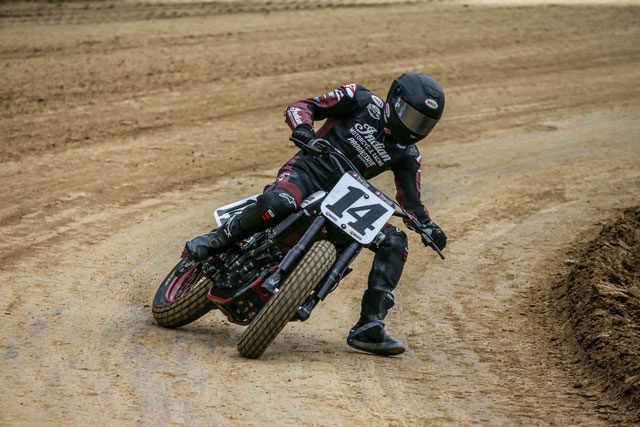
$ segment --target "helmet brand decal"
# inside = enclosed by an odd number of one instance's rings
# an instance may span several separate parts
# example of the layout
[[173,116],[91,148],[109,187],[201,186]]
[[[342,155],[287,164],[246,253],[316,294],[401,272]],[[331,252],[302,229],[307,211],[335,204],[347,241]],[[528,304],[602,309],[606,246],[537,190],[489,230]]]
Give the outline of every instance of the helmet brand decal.
[[376,120],[379,120],[381,116],[381,110],[375,105],[370,103],[369,105],[368,103],[367,109],[371,117]]
[[433,99],[430,98],[425,100],[425,104],[428,105],[426,106],[432,109],[437,109],[438,107],[438,103]]
[[374,102],[379,108],[383,108],[384,104],[382,100],[378,97],[374,95],[371,96],[371,97]]

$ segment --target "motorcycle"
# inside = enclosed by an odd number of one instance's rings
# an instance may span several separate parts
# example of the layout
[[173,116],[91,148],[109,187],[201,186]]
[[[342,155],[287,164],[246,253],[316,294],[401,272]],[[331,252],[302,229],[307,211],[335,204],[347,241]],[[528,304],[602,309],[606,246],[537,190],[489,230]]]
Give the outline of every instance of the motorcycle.
[[[190,323],[216,308],[233,323],[247,326],[237,345],[238,352],[245,358],[259,358],[289,321],[306,321],[315,307],[331,293],[351,270],[350,265],[366,245],[378,243],[385,236],[380,232],[391,216],[406,218],[413,223],[425,244],[432,247],[443,260],[444,256],[419,222],[366,180],[346,156],[325,140],[317,139],[306,144],[302,141],[290,138],[296,145],[315,156],[329,158],[340,178],[328,191],[319,191],[304,199],[299,209],[268,230],[259,232],[219,253],[204,260],[192,259],[185,251],[177,264],[161,283],[154,297],[152,308],[154,318],[159,325],[170,328],[176,328]],[[254,202],[257,195],[217,209],[214,214],[219,227]]]

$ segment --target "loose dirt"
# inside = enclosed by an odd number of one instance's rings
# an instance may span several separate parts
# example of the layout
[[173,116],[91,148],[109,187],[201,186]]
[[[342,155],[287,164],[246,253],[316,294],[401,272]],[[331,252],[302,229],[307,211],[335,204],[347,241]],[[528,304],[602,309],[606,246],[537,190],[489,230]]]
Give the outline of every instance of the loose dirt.
[[[612,389],[637,383],[595,368],[610,361],[583,350],[579,321],[569,289],[562,298],[562,282],[575,289],[588,278],[563,282],[571,266],[570,249],[588,245],[624,208],[640,205],[640,9],[638,2],[583,4],[432,1],[130,1],[0,2],[0,275],[3,287],[0,338],[0,423],[203,424],[605,424],[638,422],[637,405]],[[289,324],[259,361],[240,359],[235,347],[242,330],[214,313],[184,328],[170,331],[154,325],[149,305],[158,284],[177,259],[185,240],[212,228],[215,207],[260,191],[294,152],[281,114],[288,103],[327,92],[339,84],[359,82],[383,98],[392,79],[406,70],[434,74],[448,93],[445,119],[420,147],[423,157],[423,200],[450,238],[444,262],[411,235],[409,259],[387,325],[393,334],[408,343],[408,353],[392,359],[357,353],[346,345],[346,333],[356,319],[372,255],[366,253],[354,264],[355,269],[305,324]],[[373,182],[393,196],[392,177],[383,175]],[[632,360],[637,351],[622,355],[621,361]],[[597,349],[609,342],[601,336]]]
[[[631,410],[640,408],[640,359],[637,354],[640,347],[640,208],[625,210],[621,217],[604,228],[597,237],[590,242],[586,248],[574,249],[564,263],[570,267],[568,274],[554,286],[558,288],[558,296],[562,309],[561,314],[566,318],[564,326],[569,326],[563,337],[570,345],[575,343],[578,357],[575,362],[586,363],[592,374],[588,381],[597,383],[617,397]],[[577,382],[573,388],[581,388],[583,383]]]

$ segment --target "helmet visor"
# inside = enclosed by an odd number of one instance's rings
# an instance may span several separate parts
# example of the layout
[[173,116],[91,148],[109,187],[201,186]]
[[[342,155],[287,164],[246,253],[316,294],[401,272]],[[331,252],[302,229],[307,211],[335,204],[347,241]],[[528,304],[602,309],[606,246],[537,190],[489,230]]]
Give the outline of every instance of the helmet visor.
[[435,125],[437,124],[438,120],[431,118],[415,109],[399,96],[395,103],[394,108],[403,125],[413,133],[424,136],[428,135]]

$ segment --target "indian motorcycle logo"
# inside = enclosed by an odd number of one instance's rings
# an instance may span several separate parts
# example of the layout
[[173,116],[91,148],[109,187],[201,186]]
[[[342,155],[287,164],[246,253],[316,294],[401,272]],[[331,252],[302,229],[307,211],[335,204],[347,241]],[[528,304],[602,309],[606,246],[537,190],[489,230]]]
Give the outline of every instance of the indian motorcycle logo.
[[375,137],[377,131],[375,127],[367,124],[357,124],[348,130],[352,136],[347,138],[347,142],[357,151],[359,159],[364,163],[367,168],[377,166],[384,166],[386,162],[391,161],[391,158],[386,151],[382,142],[378,141]]

